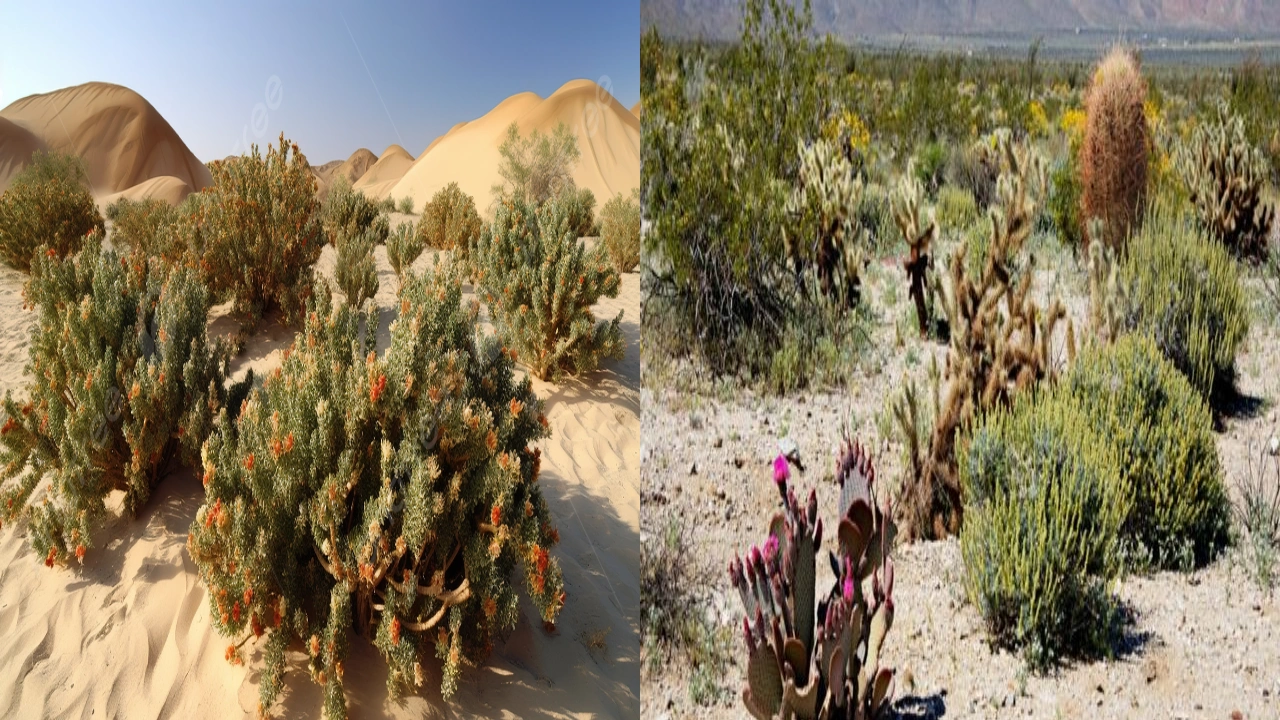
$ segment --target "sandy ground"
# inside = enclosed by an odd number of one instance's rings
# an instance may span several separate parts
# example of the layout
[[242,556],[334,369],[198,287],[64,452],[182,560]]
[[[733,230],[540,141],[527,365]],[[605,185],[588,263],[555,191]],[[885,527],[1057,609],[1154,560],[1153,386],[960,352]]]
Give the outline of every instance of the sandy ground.
[[[624,275],[618,299],[603,299],[595,309],[598,317],[612,317],[622,308],[626,356],[587,377],[556,385],[534,381],[537,394],[545,400],[553,437],[543,442],[542,485],[563,541],[555,551],[564,572],[568,603],[554,632],[547,633],[528,602],[516,627],[482,667],[465,669],[457,695],[447,704],[439,696],[439,662],[431,660],[424,690],[396,705],[387,700],[385,665],[369,642],[353,637],[346,680],[350,717],[636,717],[639,707],[639,479],[640,443],[639,280],[635,273]],[[222,656],[228,642],[211,627],[207,594],[185,547],[186,535],[204,492],[189,469],[165,477],[138,519],[122,518],[116,504],[83,568],[48,570],[31,552],[22,523],[0,530],[0,636],[8,647],[0,655],[0,717],[153,717],[220,718],[251,716],[257,705],[261,655],[250,643],[245,667],[230,666]],[[27,328],[34,314],[21,309],[21,274],[0,267],[0,392],[23,389]],[[318,716],[322,704],[319,689],[306,677],[300,645],[291,651],[287,690],[275,712],[282,717]],[[233,366],[237,375],[274,368],[294,334],[268,319]],[[397,285],[382,247],[377,248],[384,349]],[[235,329],[221,307],[210,316],[214,333]],[[317,270],[331,277],[334,253],[327,247]]]
[[[886,644],[887,661],[899,669],[895,692],[902,717],[949,718],[1235,718],[1280,719],[1280,601],[1259,589],[1244,569],[1243,551],[1233,548],[1208,567],[1188,574],[1166,572],[1122,578],[1115,590],[1131,618],[1115,660],[1072,662],[1046,675],[1028,674],[1020,657],[990,650],[981,618],[965,597],[959,545],[954,540],[900,546],[896,549],[895,622]],[[741,636],[742,605],[724,573],[731,557],[763,541],[778,500],[768,467],[785,435],[795,440],[808,470],[797,476],[798,490],[817,487],[820,508],[834,508],[838,498],[831,467],[843,427],[871,447],[883,490],[890,491],[901,471],[900,444],[884,437],[881,417],[891,393],[899,391],[905,374],[923,380],[930,353],[943,358],[943,346],[908,335],[903,347],[896,346],[893,324],[908,316],[905,276],[897,265],[885,264],[873,273],[868,295],[879,314],[864,367],[853,374],[846,391],[800,393],[780,399],[701,380],[686,366],[646,367],[642,401],[642,542],[658,537],[674,524],[686,529],[694,569],[708,579],[696,591],[699,609],[728,642],[718,697],[704,707],[691,699],[689,662],[642,662],[642,716],[651,717],[742,718],[741,692],[746,671]],[[1280,336],[1274,319],[1254,316],[1249,338],[1237,358],[1239,387],[1252,409],[1224,418],[1216,439],[1226,482],[1234,497],[1248,466],[1275,431],[1280,383],[1273,370],[1280,359]],[[1087,312],[1084,276],[1068,256],[1041,263],[1036,287],[1061,289],[1080,332]]]

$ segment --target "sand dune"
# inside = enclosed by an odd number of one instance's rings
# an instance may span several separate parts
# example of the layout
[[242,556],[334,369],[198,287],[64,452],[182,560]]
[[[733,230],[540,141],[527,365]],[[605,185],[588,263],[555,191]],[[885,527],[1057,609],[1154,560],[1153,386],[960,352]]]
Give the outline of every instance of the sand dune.
[[35,151],[46,149],[44,142],[23,127],[0,116],[0,193],[6,189],[15,175],[29,162],[31,156]]
[[380,200],[386,197],[414,162],[414,157],[399,145],[392,144],[383,153],[374,165],[369,168],[352,187],[371,198]]
[[506,99],[483,117],[458,125],[432,143],[390,192],[395,197],[411,196],[419,207],[450,182],[456,181],[465,192],[472,196],[483,213],[492,201],[491,187],[498,182],[499,146],[509,125],[515,121],[524,135],[532,131],[551,132],[560,121],[566,123],[577,136],[581,157],[572,174],[578,186],[591,189],[600,205],[617,192],[628,193],[639,184],[640,136],[638,119],[600,86],[589,80],[575,80],[567,83],[546,99],[526,91]]
[[642,104],[638,101],[635,105],[633,105],[631,109],[631,113],[638,118],[640,117],[641,113],[641,108]]
[[98,205],[103,209],[121,198],[127,198],[131,200],[140,200],[154,198],[161,199],[175,206],[194,191],[189,185],[180,179],[172,176],[159,176],[145,181],[123,191],[97,197]]
[[378,158],[369,150],[365,148],[359,148],[334,170],[330,178],[331,183],[339,177],[345,177],[352,185],[357,181],[377,162]]
[[[611,317],[622,308],[626,356],[587,377],[554,386],[534,380],[535,391],[544,401],[553,436],[544,442],[541,484],[563,541],[554,551],[563,569],[568,602],[554,633],[547,633],[526,600],[518,624],[481,667],[464,669],[457,695],[447,704],[439,697],[440,662],[428,662],[426,687],[397,704],[386,693],[386,665],[369,642],[353,636],[345,675],[350,717],[437,718],[455,717],[600,718],[637,717],[639,710],[639,283],[637,274],[626,274],[618,299],[604,299],[595,309],[598,316]],[[211,626],[208,595],[185,548],[186,535],[204,491],[190,469],[165,477],[136,521],[119,517],[120,494],[108,501],[109,519],[94,537],[97,545],[84,568],[48,570],[30,549],[23,523],[0,529],[0,633],[8,647],[0,656],[0,717],[132,717],[249,718],[256,712],[263,640],[245,644],[246,667],[230,666],[222,657],[228,642]],[[21,310],[22,274],[0,267],[0,393],[25,387],[26,328],[35,312]],[[277,717],[319,717],[321,691],[307,676],[302,646],[290,648],[285,696],[274,710]],[[277,368],[294,332],[268,320],[233,364],[234,374]],[[378,351],[387,348],[397,285],[382,246],[375,250],[380,284],[376,300],[382,309]],[[210,316],[212,332],[234,331],[223,305]],[[327,246],[316,268],[330,278],[336,254]],[[434,261],[427,252],[416,263],[419,270]]]
[[340,160],[334,160],[318,166],[312,166],[311,170],[313,175],[319,184],[323,185],[327,184],[333,173],[338,167],[342,165],[344,161]]
[[[103,196],[124,191],[154,178],[170,176],[197,191],[212,183],[208,169],[195,157],[170,125],[146,99],[130,89],[108,83],[93,82],[20,99],[0,111],[0,118],[25,130],[51,150],[73,153],[84,159],[94,195]],[[0,133],[0,183],[4,183],[4,168],[26,163],[20,157],[24,141],[11,139],[13,130],[6,127]],[[11,144],[16,152],[10,156]]]

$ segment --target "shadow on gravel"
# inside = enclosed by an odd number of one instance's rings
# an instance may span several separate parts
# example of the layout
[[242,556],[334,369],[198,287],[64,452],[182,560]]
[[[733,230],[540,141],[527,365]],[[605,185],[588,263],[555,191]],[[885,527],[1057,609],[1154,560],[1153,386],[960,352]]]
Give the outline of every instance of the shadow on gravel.
[[896,701],[893,706],[894,716],[900,718],[907,718],[913,720],[936,720],[946,715],[945,691],[941,693],[935,693],[925,696],[906,696]]
[[1264,398],[1248,395],[1240,392],[1238,388],[1232,387],[1215,392],[1211,400],[1211,405],[1215,412],[1215,431],[1222,431],[1224,425],[1223,420],[1227,418],[1246,420],[1258,418],[1264,411],[1267,403]]

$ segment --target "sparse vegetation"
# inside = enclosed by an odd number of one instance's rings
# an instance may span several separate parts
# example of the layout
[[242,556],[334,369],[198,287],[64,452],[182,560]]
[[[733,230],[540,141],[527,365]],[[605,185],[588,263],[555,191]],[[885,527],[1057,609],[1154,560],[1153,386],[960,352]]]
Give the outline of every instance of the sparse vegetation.
[[641,222],[637,188],[628,200],[620,193],[606,203],[602,209],[600,224],[600,241],[606,249],[615,270],[620,274],[635,270],[640,261],[640,238]]
[[527,137],[521,137],[517,122],[508,127],[506,136],[499,148],[501,159],[498,171],[504,182],[491,188],[496,203],[507,197],[521,197],[536,205],[541,205],[561,192],[574,189],[571,172],[580,155],[576,137],[566,124],[560,122],[550,134],[533,129]]
[[416,242],[419,247],[452,251],[454,262],[467,271],[471,260],[471,251],[480,233],[482,224],[473,199],[459,188],[458,183],[451,182],[436,193],[424,207],[418,226]]
[[37,249],[44,245],[46,252],[64,257],[79,250],[89,233],[104,229],[104,222],[87,187],[87,177],[83,162],[77,156],[37,151],[32,155],[30,164],[15,176],[9,188],[0,197],[0,260],[10,267],[25,272],[30,271]]

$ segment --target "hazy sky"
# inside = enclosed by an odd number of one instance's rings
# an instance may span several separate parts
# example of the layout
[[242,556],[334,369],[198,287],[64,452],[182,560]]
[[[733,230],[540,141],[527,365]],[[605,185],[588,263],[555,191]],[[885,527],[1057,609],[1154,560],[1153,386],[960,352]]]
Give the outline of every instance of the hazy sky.
[[0,108],[22,97],[91,81],[111,82],[132,88],[152,103],[203,162],[239,151],[245,139],[264,147],[284,131],[315,164],[345,157],[362,145],[379,155],[388,144],[399,143],[416,156],[434,139],[459,121],[475,119],[512,94],[528,90],[546,97],[566,81],[580,77],[611,84],[613,95],[628,109],[639,100],[639,12],[637,0],[618,2],[355,2],[328,0],[314,4],[237,0],[189,6],[171,1],[118,4],[0,0]]

